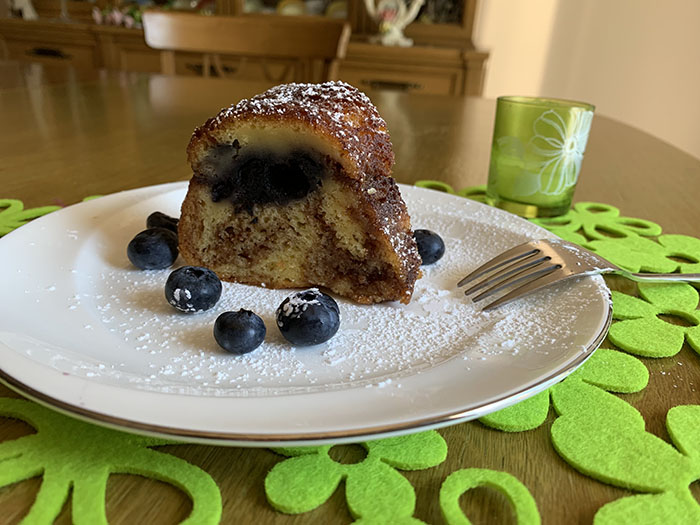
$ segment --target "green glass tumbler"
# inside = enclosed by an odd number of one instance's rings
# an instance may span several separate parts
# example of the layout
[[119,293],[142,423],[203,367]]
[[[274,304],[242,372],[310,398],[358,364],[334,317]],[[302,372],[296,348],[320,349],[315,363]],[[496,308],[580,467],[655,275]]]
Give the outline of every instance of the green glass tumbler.
[[507,96],[498,98],[487,188],[487,200],[490,204],[524,217],[550,217],[564,214],[569,210],[580,170],[595,108],[587,103],[556,99]]

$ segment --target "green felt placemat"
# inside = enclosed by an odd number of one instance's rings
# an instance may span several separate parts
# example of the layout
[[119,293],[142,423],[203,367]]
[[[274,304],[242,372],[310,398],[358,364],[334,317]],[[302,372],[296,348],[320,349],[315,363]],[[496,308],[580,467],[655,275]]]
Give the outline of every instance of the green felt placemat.
[[[535,428],[543,423],[552,406],[558,416],[552,426],[552,443],[559,454],[582,474],[640,493],[605,504],[595,516],[595,523],[604,525],[642,523],[700,523],[700,507],[687,487],[700,477],[700,407],[694,405],[671,408],[667,416],[667,425],[674,447],[646,432],[641,414],[614,393],[637,392],[646,386],[649,371],[636,356],[662,358],[675,355],[685,341],[700,353],[700,319],[697,290],[688,284],[639,285],[639,297],[613,292],[614,319],[609,339],[625,352],[600,348],[588,362],[563,382],[519,404],[480,419],[481,423],[510,433]],[[217,485],[207,473],[187,462],[151,448],[167,442],[135,436],[72,420],[28,401],[0,398],[0,415],[25,420],[39,432],[0,444],[0,487],[37,475],[43,475],[42,485],[25,523],[50,523],[60,511],[72,486],[73,518],[76,523],[105,523],[104,496],[107,477],[113,472],[135,473],[169,482],[184,491],[194,501],[188,523],[217,523],[221,517],[221,497]],[[447,444],[437,431],[363,443],[367,456],[351,466],[333,461],[328,453],[332,446],[274,449],[277,453],[288,457],[271,469],[264,481],[266,496],[273,507],[285,513],[304,513],[322,504],[343,483],[349,510],[359,523],[423,523],[413,516],[416,492],[399,470],[427,469],[441,463],[447,455]],[[700,240],[682,235],[662,235],[660,227],[648,221],[623,217],[616,208],[600,203],[578,203],[562,218],[534,221],[554,233],[595,251],[632,271],[700,272],[700,244]],[[517,523],[540,523],[535,501],[523,484],[508,473],[468,468],[451,473],[436,492],[446,524],[470,523],[457,504],[461,493],[482,485],[503,492],[515,509]],[[0,199],[0,236],[59,207],[51,206],[25,210],[20,200]],[[484,201],[484,186],[456,191],[443,183],[424,181],[418,185]],[[679,316],[690,326],[678,326],[659,318],[664,315]]]
[[30,209],[25,209],[23,204],[20,200],[12,199],[0,199],[0,236],[3,236],[33,219],[48,214],[61,208],[58,206],[46,206]]
[[106,524],[105,497],[108,478],[113,473],[129,473],[157,479],[173,485],[187,494],[193,503],[191,513],[183,523],[196,524],[214,524],[219,522],[222,510],[221,497],[217,484],[206,472],[182,459],[154,450],[149,447],[175,443],[167,440],[143,437],[108,429],[65,416],[29,401],[9,398],[0,398],[0,415],[24,421],[36,429],[37,433],[0,443],[0,488],[41,474],[42,482],[35,500],[22,523],[49,524],[57,517],[72,491],[72,521],[78,525]]
[[418,470],[432,467],[443,462],[447,454],[447,446],[441,435],[434,431],[360,443],[366,452],[366,457],[355,464],[344,464],[334,461],[329,454],[331,446],[274,449],[277,453],[290,457],[276,465],[268,474],[265,480],[265,491],[270,505],[283,512],[293,514],[307,512],[324,503],[337,488],[341,481],[345,481],[345,494],[348,507],[353,516],[363,523],[379,522],[421,523],[412,517],[415,506],[415,493],[413,487],[397,470]]
[[439,498],[441,511],[443,518],[448,525],[467,525],[471,523],[462,510],[459,503],[460,496],[468,490],[479,487],[486,487],[504,494],[511,505],[518,525],[539,525],[541,521],[535,500],[525,486],[515,477],[505,472],[484,469],[470,468],[454,472],[447,477],[441,486]]
[[[644,363],[632,355],[660,358],[675,356],[685,342],[700,354],[700,325],[699,296],[695,287],[685,283],[655,284],[638,284],[639,297],[613,291],[613,321],[609,334],[610,341],[622,350],[600,349],[579,369],[561,383],[525,401],[480,419],[481,423],[499,430],[514,432],[530,430],[544,424],[552,403],[558,416],[552,428],[552,442],[560,455],[582,473],[608,483],[651,494],[627,497],[605,505],[596,515],[595,523],[605,524],[672,523],[700,523],[700,508],[687,486],[700,477],[700,468],[698,456],[700,429],[700,406],[675,407],[668,413],[667,424],[678,451],[644,430],[644,422],[639,412],[613,393],[631,393],[645,389],[649,375]],[[700,273],[700,239],[688,236],[663,234],[660,226],[649,221],[621,216],[618,209],[604,203],[578,203],[563,217],[531,220],[559,236],[596,252],[629,271]],[[484,202],[484,187],[467,188],[458,192],[447,185],[432,188],[429,180],[417,185],[464,196],[475,194]],[[685,323],[671,323],[663,315],[681,318]],[[653,484],[649,479],[662,477]]]

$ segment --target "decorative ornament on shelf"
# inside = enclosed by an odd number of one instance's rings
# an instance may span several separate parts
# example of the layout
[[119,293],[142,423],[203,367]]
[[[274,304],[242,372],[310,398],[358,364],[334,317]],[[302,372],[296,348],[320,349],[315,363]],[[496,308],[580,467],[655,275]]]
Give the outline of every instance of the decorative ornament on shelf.
[[95,23],[102,25],[123,26],[127,28],[138,28],[142,27],[141,22],[141,10],[137,5],[126,5],[120,8],[114,7],[102,9],[93,6],[92,17]]
[[28,20],[34,20],[38,18],[38,15],[31,1],[32,0],[9,0],[9,7],[11,16],[19,17]]
[[424,4],[425,0],[410,0],[410,5],[406,5],[408,0],[364,0],[368,14],[373,20],[379,24],[379,34],[371,37],[370,41],[387,46],[411,47],[414,41],[404,36],[403,31],[408,24],[415,20],[422,5]]

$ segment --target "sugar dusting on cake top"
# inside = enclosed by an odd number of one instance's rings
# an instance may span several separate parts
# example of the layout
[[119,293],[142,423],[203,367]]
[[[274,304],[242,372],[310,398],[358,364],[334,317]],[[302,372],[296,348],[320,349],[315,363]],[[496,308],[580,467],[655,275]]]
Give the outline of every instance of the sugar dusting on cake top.
[[321,133],[335,140],[351,162],[357,166],[356,176],[361,179],[366,172],[390,172],[394,162],[394,156],[386,124],[367,95],[345,82],[332,81],[319,84],[299,83],[282,84],[224,109],[194,131],[189,150],[204,139],[235,122],[243,122],[255,119],[287,121],[294,120],[307,124],[316,132]]
[[281,84],[251,98],[242,100],[238,103],[222,110],[213,120],[220,120],[240,116],[245,113],[252,113],[256,115],[264,115],[288,113],[290,109],[322,117],[329,116],[339,127],[345,127],[347,116],[359,112],[369,111],[367,118],[372,126],[381,133],[386,133],[386,125],[367,95],[347,83],[340,81],[331,81],[319,84],[297,83]]

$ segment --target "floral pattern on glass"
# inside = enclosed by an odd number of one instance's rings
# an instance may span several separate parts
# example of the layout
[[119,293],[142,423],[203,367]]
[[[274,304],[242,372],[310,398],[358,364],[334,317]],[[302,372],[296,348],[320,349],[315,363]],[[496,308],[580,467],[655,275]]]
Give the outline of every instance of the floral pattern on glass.
[[555,110],[548,110],[535,120],[533,127],[534,134],[525,148],[539,157],[535,162],[539,182],[538,191],[547,195],[559,195],[576,184],[586,146],[593,115],[593,111],[576,111],[569,125]]

